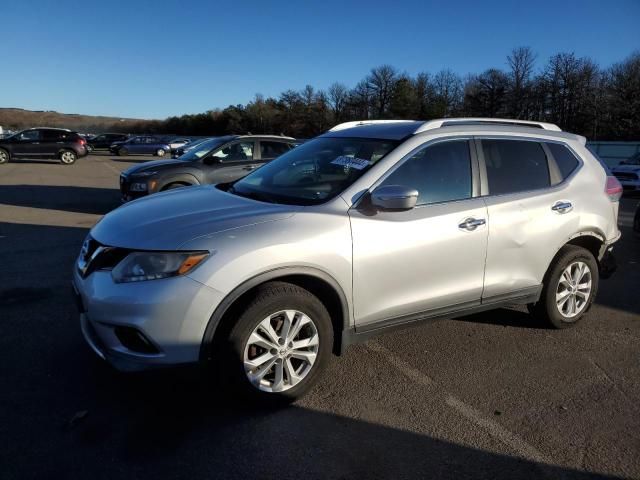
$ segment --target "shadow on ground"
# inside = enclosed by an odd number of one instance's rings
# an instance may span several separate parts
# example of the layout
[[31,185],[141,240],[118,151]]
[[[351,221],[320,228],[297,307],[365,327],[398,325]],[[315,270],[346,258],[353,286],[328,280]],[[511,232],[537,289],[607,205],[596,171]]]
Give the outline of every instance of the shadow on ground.
[[61,210],[70,212],[94,214],[105,214],[112,210],[120,205],[120,194],[118,190],[101,188],[73,186],[18,185],[3,185],[0,189],[0,204],[10,205],[33,208]]

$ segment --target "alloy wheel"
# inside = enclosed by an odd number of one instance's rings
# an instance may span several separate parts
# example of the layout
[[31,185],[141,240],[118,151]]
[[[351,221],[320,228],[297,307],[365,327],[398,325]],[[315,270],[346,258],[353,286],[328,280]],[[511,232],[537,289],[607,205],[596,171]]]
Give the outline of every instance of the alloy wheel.
[[574,318],[582,312],[586,308],[591,294],[592,286],[592,274],[589,267],[586,263],[579,261],[575,261],[565,268],[560,277],[556,292],[556,302],[558,310],[565,318],[570,319]]
[[61,158],[62,162],[66,164],[69,164],[74,162],[75,160],[75,156],[72,152],[66,151],[62,153]]
[[317,327],[311,318],[302,312],[295,310],[283,310],[274,313],[263,319],[254,329],[246,342],[243,359],[245,374],[252,385],[262,391],[269,392],[281,392],[291,389],[308,376],[317,358],[319,347],[319,337]]

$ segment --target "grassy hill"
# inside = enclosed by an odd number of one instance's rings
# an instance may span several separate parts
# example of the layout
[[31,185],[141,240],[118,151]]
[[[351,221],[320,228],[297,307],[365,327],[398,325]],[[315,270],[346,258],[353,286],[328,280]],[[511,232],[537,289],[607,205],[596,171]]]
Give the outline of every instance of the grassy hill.
[[74,114],[68,114],[51,111],[33,111],[16,108],[0,108],[0,126],[6,129],[16,130],[33,127],[51,127],[66,128],[80,132],[97,133],[103,131],[129,132],[139,130],[142,125],[149,125],[155,122],[150,120]]

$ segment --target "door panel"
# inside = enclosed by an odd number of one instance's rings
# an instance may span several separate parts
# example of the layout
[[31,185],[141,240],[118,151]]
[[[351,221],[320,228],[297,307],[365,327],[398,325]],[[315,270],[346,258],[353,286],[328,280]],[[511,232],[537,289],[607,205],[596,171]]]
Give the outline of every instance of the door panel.
[[[535,194],[519,194],[486,198],[490,222],[485,279],[483,298],[508,293],[541,284],[545,273],[558,248],[566,242],[573,233],[579,230],[580,217],[575,208],[575,202],[565,187]],[[574,208],[570,211],[562,213],[551,209],[556,203],[568,200],[574,203]]]
[[41,135],[39,130],[30,130],[21,133],[12,146],[12,155],[19,157],[40,157],[40,143]]
[[372,215],[356,210],[350,211],[353,241],[353,263],[354,313],[357,327],[391,318],[459,304],[479,304],[482,293],[488,229],[486,224],[469,231],[459,227],[467,218],[486,219],[486,208],[483,200],[478,197],[466,200],[418,207],[405,212],[377,212]]
[[461,138],[435,142],[418,149],[406,158],[383,179],[379,186],[401,185],[418,191],[417,207],[404,211],[386,211],[367,206],[367,196],[363,201],[361,209],[350,211],[353,241],[353,270],[354,310],[356,326],[370,325],[397,317],[416,314],[446,307],[478,305],[481,300],[488,233],[486,204],[479,196],[479,178],[475,153],[468,139]]
[[[551,186],[558,171],[556,165],[540,142],[535,139],[513,139],[496,138],[482,140],[477,144],[482,173],[485,177],[489,195],[485,197],[490,222],[483,299],[540,285],[551,260],[561,246],[580,228],[579,199],[573,197],[568,183]],[[553,208],[559,203],[570,203],[571,207],[564,209]]]

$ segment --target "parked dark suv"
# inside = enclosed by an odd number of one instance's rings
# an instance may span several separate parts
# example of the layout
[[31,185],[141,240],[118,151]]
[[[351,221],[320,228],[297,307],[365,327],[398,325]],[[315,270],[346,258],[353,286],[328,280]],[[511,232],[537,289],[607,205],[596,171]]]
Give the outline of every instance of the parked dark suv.
[[192,149],[177,159],[153,161],[134,166],[122,173],[120,177],[120,188],[123,201],[127,201],[160,191],[195,185],[225,183],[239,179],[262,165],[295,147],[297,142],[293,138],[277,136],[227,136],[213,138]]
[[24,158],[44,158],[59,159],[61,163],[66,165],[73,164],[79,158],[87,155],[86,140],[77,133],[66,129],[46,128],[31,128],[17,133],[7,138],[0,139],[0,164],[5,163],[13,159]]
[[115,142],[125,141],[129,138],[129,134],[117,133],[103,133],[94,136],[88,139],[87,144],[89,151],[96,149],[108,149]]

